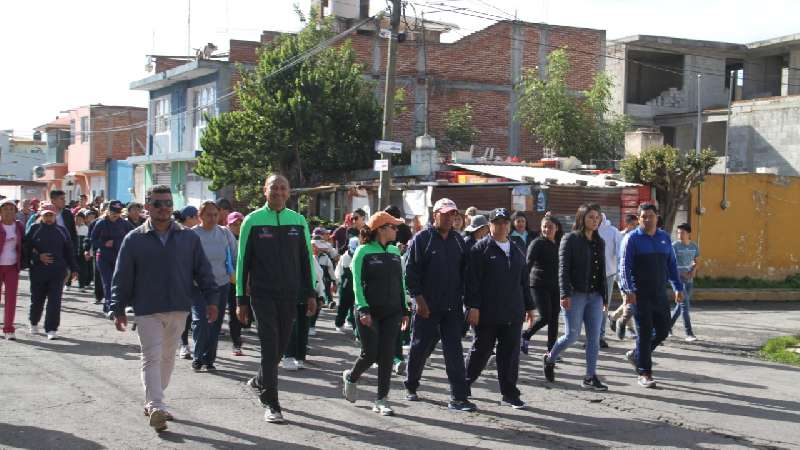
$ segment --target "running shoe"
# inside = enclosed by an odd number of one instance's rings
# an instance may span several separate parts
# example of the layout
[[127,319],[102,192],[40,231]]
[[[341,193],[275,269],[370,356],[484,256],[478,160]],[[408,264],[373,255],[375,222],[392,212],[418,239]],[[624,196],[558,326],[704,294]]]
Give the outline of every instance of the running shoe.
[[394,412],[393,410],[384,399],[376,400],[376,401],[373,407],[373,412],[376,412],[383,416],[393,416]]
[[651,375],[640,375],[638,378],[638,384],[643,387],[648,388],[654,388],[656,387],[656,383],[653,379]]
[[516,410],[521,410],[526,409],[527,406],[525,402],[518,398],[503,398],[500,403],[503,406],[510,406]]
[[687,335],[685,339],[685,342],[694,342],[698,340],[698,338],[692,334],[688,335]]
[[343,388],[343,395],[346,400],[351,403],[355,403],[357,395],[357,384],[349,379],[351,371],[349,370],[345,370],[342,372]]
[[281,363],[281,367],[286,370],[291,371],[295,371],[299,370],[298,364],[296,359],[291,357],[284,357]]
[[160,409],[155,408],[150,410],[149,415],[149,425],[157,432],[164,432],[167,428],[167,416],[165,412]]
[[546,352],[543,356],[543,369],[545,378],[550,382],[555,382],[555,364],[552,362],[548,362],[548,355]]
[[469,412],[473,412],[477,410],[477,408],[475,404],[466,400],[453,400],[448,403],[448,409],[456,411]]
[[286,422],[284,418],[280,409],[268,406],[265,411],[264,420],[269,423],[278,424],[282,424]]
[[602,391],[607,391],[608,387],[602,383],[596,375],[589,378],[584,378],[580,386],[585,390]]

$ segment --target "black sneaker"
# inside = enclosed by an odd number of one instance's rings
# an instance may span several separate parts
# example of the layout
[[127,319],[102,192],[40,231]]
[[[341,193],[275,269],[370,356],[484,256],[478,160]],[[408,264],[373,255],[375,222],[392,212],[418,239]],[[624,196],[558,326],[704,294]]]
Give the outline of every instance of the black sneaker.
[[609,347],[609,345],[606,341],[605,339],[601,338],[599,342],[599,345],[601,349],[605,349]]
[[521,399],[517,398],[510,399],[508,398],[503,398],[500,403],[501,405],[505,405],[510,406],[514,409],[519,410],[525,409],[527,406]]
[[600,382],[599,378],[596,375],[590,378],[585,378],[582,382],[581,387],[585,390],[603,391],[607,391],[608,387]]
[[419,401],[419,399],[418,395],[416,391],[411,389],[406,389],[406,400],[411,401]]
[[550,382],[555,382],[555,374],[554,372],[555,368],[555,364],[551,362],[548,362],[548,354],[543,354],[543,361],[544,367],[543,367],[545,378]]
[[206,367],[206,371],[215,371],[216,369],[215,365],[213,364],[207,364]]
[[529,340],[528,340],[523,336],[522,338],[521,336],[521,341],[520,350],[523,354],[528,355],[529,351],[529,347],[530,345]]
[[609,326],[612,332],[616,332],[617,326],[616,328],[617,322],[613,319],[611,314],[608,314],[608,318]]
[[469,412],[473,412],[477,410],[477,408],[475,404],[466,400],[451,400],[448,405],[448,409],[458,411]]
[[252,377],[246,382],[247,386],[249,386],[256,394],[260,394],[262,392],[263,388],[259,385],[256,377]]
[[199,361],[193,361],[191,364],[192,369],[196,372],[199,372],[202,368],[202,363]]

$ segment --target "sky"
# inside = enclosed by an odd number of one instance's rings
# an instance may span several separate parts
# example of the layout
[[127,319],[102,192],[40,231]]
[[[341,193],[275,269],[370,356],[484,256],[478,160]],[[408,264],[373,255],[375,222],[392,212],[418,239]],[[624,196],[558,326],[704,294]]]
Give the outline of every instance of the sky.
[[[208,42],[216,43],[220,51],[227,51],[229,39],[258,40],[262,30],[297,31],[302,25],[294,10],[295,3],[305,12],[312,0],[140,0],[132,3],[115,0],[3,0],[0,9],[0,42],[5,42],[4,61],[0,68],[0,130],[13,129],[15,135],[31,137],[33,127],[49,122],[66,109],[89,104],[147,106],[147,92],[129,90],[129,83],[149,76],[145,69],[146,54],[185,55],[188,48],[200,48]],[[456,24],[461,28],[444,37],[444,41],[452,41],[489,25],[491,21],[465,15],[475,13],[538,22],[606,30],[608,39],[638,34],[645,34],[744,43],[800,32],[800,1],[793,0],[620,0],[413,0],[414,9],[425,12],[426,18]],[[372,0],[372,13],[386,7],[386,0]],[[436,11],[436,9],[469,8],[460,13]],[[187,32],[187,17],[191,17],[191,34]]]

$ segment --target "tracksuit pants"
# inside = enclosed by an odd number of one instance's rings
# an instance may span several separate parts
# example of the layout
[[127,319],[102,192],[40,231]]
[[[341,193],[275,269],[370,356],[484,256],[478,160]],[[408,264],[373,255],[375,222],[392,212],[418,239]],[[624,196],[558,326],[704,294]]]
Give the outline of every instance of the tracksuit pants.
[[310,318],[306,316],[307,306],[304,302],[297,305],[297,315],[293,325],[289,341],[283,357],[294,358],[298,360],[305,361],[307,355],[308,343],[308,333]]
[[257,322],[257,328],[261,350],[261,362],[258,374],[256,378],[256,385],[260,390],[260,401],[264,405],[280,411],[278,396],[278,366],[282,356],[285,352],[289,341],[292,329],[298,310],[296,299],[288,300],[280,300],[264,298],[252,298],[251,303]]
[[357,382],[361,375],[377,361],[378,367],[378,384],[377,399],[381,400],[387,397],[390,389],[392,368],[396,341],[400,330],[401,314],[393,314],[382,318],[372,317],[372,326],[368,327],[362,324],[358,319],[356,323],[360,338],[362,350],[351,371],[349,377],[350,381]]
[[531,293],[536,305],[538,316],[532,327],[523,333],[523,339],[530,340],[534,334],[547,325],[547,350],[551,351],[558,337],[558,330],[560,310],[560,295],[557,287],[552,289],[537,287],[530,287]]
[[[235,284],[230,283],[229,286],[229,290],[227,299],[228,319],[229,329],[232,342],[234,348],[241,348],[242,344],[241,331],[243,327],[236,314],[236,305]],[[222,310],[219,314],[223,314]]]
[[503,399],[512,400],[519,398],[520,392],[517,387],[519,368],[519,361],[521,330],[521,323],[509,323],[497,324],[480,322],[474,329],[474,338],[466,364],[466,376],[467,384],[471,386],[479,377],[484,369],[496,345],[496,357],[497,377]]
[[432,312],[427,320],[416,314],[413,316],[411,342],[408,359],[408,371],[405,383],[405,388],[414,392],[418,389],[426,361],[437,342],[441,337],[447,375],[450,386],[451,399],[456,400],[467,400],[467,392],[466,375],[461,338],[461,329],[464,322],[464,316],[462,308]]
[[103,300],[103,311],[108,313],[111,296],[111,285],[116,261],[113,258],[104,256],[97,258],[97,267],[100,273],[102,284]]
[[64,278],[65,272],[61,270],[53,270],[43,273],[32,273],[30,278],[31,302],[29,317],[31,325],[38,325],[46,305],[45,319],[44,328],[45,332],[57,331],[60,324],[61,306],[64,284]]

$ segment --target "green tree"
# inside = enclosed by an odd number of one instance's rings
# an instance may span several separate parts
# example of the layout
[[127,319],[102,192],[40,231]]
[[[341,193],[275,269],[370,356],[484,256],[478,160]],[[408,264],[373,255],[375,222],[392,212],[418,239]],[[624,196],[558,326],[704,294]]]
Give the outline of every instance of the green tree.
[[626,181],[635,183],[648,184],[655,188],[659,211],[664,221],[664,229],[669,231],[673,229],[675,217],[679,206],[685,202],[694,187],[701,183],[706,175],[716,162],[716,154],[710,149],[704,149],[700,152],[691,152],[683,153],[679,150],[668,145],[650,148],[641,152],[638,156],[629,156],[622,162],[621,173]]
[[538,69],[527,70],[518,88],[520,96],[517,116],[527,130],[534,134],[538,141],[546,147],[555,150],[559,156],[573,156],[587,163],[592,160],[607,160],[618,159],[624,149],[624,134],[631,124],[626,116],[609,113],[609,101],[613,84],[612,80],[606,73],[601,71],[595,75],[592,87],[588,90],[577,93],[569,89],[568,82],[571,66],[564,49],[558,49],[549,54],[546,77],[541,77]]
[[[374,140],[379,137],[381,129],[381,109],[374,96],[374,84],[363,77],[363,66],[358,63],[349,43],[326,49],[307,59],[297,59],[333,35],[329,21],[312,21],[296,35],[282,35],[259,52],[259,62],[252,72],[239,67],[243,81],[235,88],[241,109],[211,118],[201,141],[204,150],[195,172],[212,180],[212,190],[228,185],[235,185],[237,197],[248,201],[254,206],[262,202],[261,187],[269,171],[279,171],[285,174],[294,185],[301,186],[319,179],[326,172],[368,168],[374,155]],[[287,63],[301,61],[287,69]]]
[[468,150],[470,146],[476,142],[480,133],[478,129],[473,126],[473,110],[471,105],[467,103],[462,107],[448,110],[445,117],[444,144],[450,151],[464,150]]

